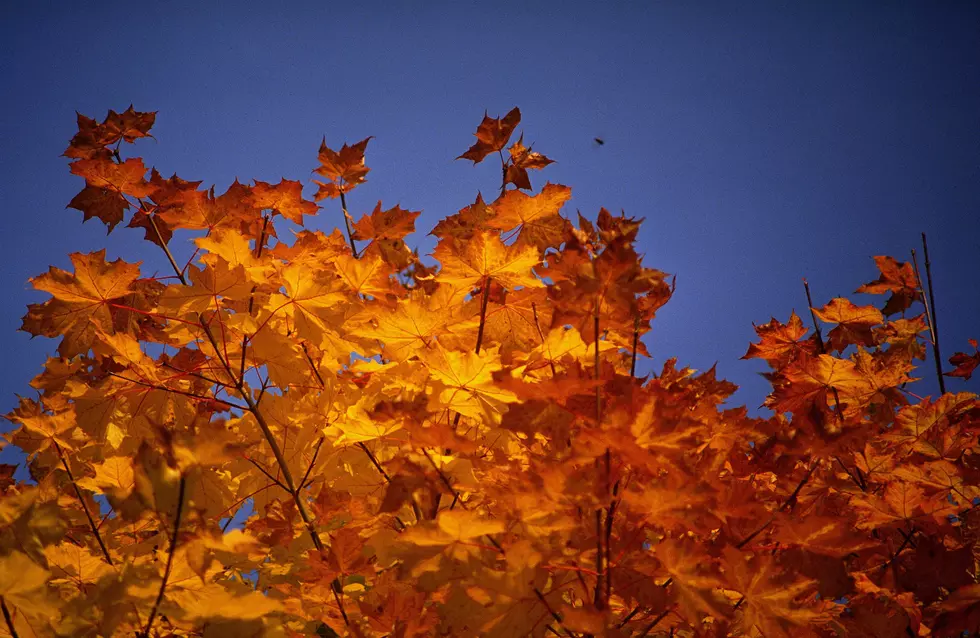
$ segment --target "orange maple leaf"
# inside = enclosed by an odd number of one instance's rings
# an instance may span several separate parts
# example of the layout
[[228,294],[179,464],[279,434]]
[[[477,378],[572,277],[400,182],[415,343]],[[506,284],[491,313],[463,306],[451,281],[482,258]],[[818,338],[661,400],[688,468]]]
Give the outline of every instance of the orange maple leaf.
[[514,130],[521,120],[521,114],[519,108],[515,107],[502,118],[490,118],[486,113],[475,134],[477,141],[464,153],[455,159],[469,159],[475,164],[479,163],[489,154],[504,149]]
[[324,139],[319,150],[318,158],[321,165],[314,171],[318,174],[327,177],[329,182],[314,181],[320,187],[314,198],[317,202],[326,198],[336,198],[366,181],[366,175],[371,169],[365,165],[364,154],[368,143],[374,136],[370,136],[351,146],[345,143],[338,153],[326,146]]
[[917,279],[912,264],[905,262],[900,262],[889,256],[875,256],[875,262],[882,275],[877,279],[861,286],[854,292],[861,293],[877,294],[892,293],[882,312],[886,315],[892,315],[903,311],[911,306],[913,302],[921,300]]

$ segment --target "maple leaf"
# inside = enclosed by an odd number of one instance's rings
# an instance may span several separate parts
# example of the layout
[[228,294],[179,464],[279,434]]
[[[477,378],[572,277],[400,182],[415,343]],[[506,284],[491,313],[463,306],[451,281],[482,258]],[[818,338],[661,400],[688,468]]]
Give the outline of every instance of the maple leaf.
[[849,345],[873,346],[877,344],[872,328],[883,322],[883,315],[873,306],[858,307],[845,298],[835,298],[829,302],[821,309],[813,309],[814,314],[821,320],[827,323],[834,323],[839,324],[828,333],[829,344],[833,350],[842,351]]
[[506,529],[502,521],[485,519],[477,513],[461,509],[440,511],[434,525],[430,524],[415,526],[403,533],[400,539],[421,546],[443,546],[473,540],[485,535],[500,533]]
[[464,153],[455,159],[469,159],[476,164],[480,162],[489,154],[504,149],[514,130],[521,120],[521,112],[516,106],[502,118],[490,118],[486,113],[475,134],[477,141]]
[[831,391],[838,390],[840,398],[867,398],[871,393],[871,387],[866,378],[859,374],[854,362],[822,354],[815,357],[808,357],[802,360],[799,365],[789,367],[783,371],[785,381],[775,389],[765,405],[779,412],[791,412],[795,415],[804,415],[813,407],[827,407]]
[[110,144],[120,137],[126,142],[131,143],[141,137],[152,137],[148,132],[152,127],[155,121],[156,112],[136,112],[131,104],[127,110],[120,114],[110,109],[102,125],[109,134]]
[[53,298],[41,304],[30,304],[22,328],[34,335],[55,336],[60,334],[64,336],[58,350],[62,356],[69,357],[88,351],[95,339],[97,330],[112,332],[114,314],[113,303],[134,292],[134,285],[139,276],[139,264],[131,264],[118,259],[113,262],[105,262],[105,249],[88,254],[72,253],[70,257],[74,268],[74,274],[51,266],[48,273],[30,279],[35,288],[51,294]]
[[443,266],[436,277],[437,281],[467,292],[481,282],[491,280],[507,288],[523,287],[541,287],[545,286],[535,275],[532,268],[541,263],[540,253],[536,248],[529,246],[505,246],[497,236],[486,233],[479,233],[463,245],[451,239],[443,239],[437,246],[433,255]]
[[365,177],[370,170],[365,164],[364,154],[368,143],[373,136],[365,139],[351,146],[345,143],[339,152],[332,151],[325,143],[325,137],[321,144],[318,157],[320,165],[314,172],[328,178],[329,182],[314,181],[320,187],[314,198],[317,202],[326,198],[336,198],[366,181]]
[[962,352],[958,352],[949,358],[949,363],[955,367],[954,370],[944,373],[945,376],[956,377],[960,377],[966,380],[970,379],[974,371],[980,364],[980,351],[976,340],[970,338],[969,342],[976,352],[972,355]]
[[806,607],[802,597],[815,589],[816,581],[795,577],[781,569],[777,561],[771,557],[765,556],[748,559],[739,551],[729,545],[724,552],[724,568],[733,588],[744,596],[744,603],[741,609],[741,624],[749,629],[756,628],[763,636],[786,637],[796,635],[797,627],[813,625],[821,615],[818,611]]
[[908,308],[916,301],[921,301],[921,296],[918,289],[918,283],[912,265],[906,262],[899,262],[890,256],[875,256],[875,262],[881,274],[879,278],[858,288],[855,292],[860,293],[878,294],[891,293],[882,312],[887,316],[901,312]]
[[531,186],[527,170],[532,169],[539,170],[554,162],[543,155],[534,151],[529,147],[523,146],[523,133],[518,141],[511,145],[508,150],[510,155],[510,162],[507,166],[504,178],[504,184],[512,183],[519,189],[531,190]]
[[372,310],[367,317],[369,321],[362,324],[357,331],[359,336],[369,339],[376,339],[383,344],[385,356],[396,361],[402,361],[414,355],[416,351],[430,346],[436,336],[442,332],[445,325],[445,317],[441,317],[436,308],[429,305],[426,299],[417,294],[405,299],[399,300],[394,309]]
[[72,173],[84,177],[88,186],[106,189],[134,197],[144,197],[153,192],[153,186],[144,179],[146,169],[141,158],[131,158],[121,163],[117,163],[104,159],[84,159],[73,162],[70,166]]
[[379,256],[386,262],[398,269],[406,268],[413,259],[412,252],[404,242],[404,237],[415,230],[414,221],[421,213],[402,209],[397,206],[382,212],[380,200],[372,213],[364,216],[353,226],[353,239],[358,240],[368,240],[372,242],[361,252],[361,256]]
[[517,228],[518,241],[532,245],[541,250],[551,247],[557,248],[563,241],[570,223],[560,216],[559,212],[564,203],[571,197],[571,189],[565,186],[548,183],[537,196],[529,196],[517,190],[508,191],[491,205],[496,215],[488,221],[491,227],[506,231]]
[[359,240],[390,239],[401,239],[415,231],[415,221],[421,213],[417,211],[409,211],[396,206],[383,211],[380,200],[370,215],[364,215],[360,220],[353,224],[354,234],[354,239]]
[[655,556],[671,579],[671,588],[685,617],[694,621],[702,616],[724,617],[728,614],[719,590],[725,585],[713,562],[691,542],[686,542],[679,540],[667,540],[653,547]]
[[302,184],[298,181],[291,181],[284,178],[278,183],[274,185],[257,180],[251,190],[252,204],[257,209],[270,209],[274,212],[299,225],[303,225],[303,215],[315,215],[319,208],[316,204],[302,199]]
[[57,615],[56,608],[48,601],[44,591],[40,591],[48,579],[50,572],[19,551],[13,551],[0,558],[0,600],[4,600],[4,616],[8,623],[7,627],[11,626],[9,605],[16,611],[35,619],[47,615]]
[[926,516],[941,515],[954,510],[952,504],[939,504],[926,498],[924,489],[916,485],[901,481],[893,481],[886,486],[884,493],[881,497],[868,494],[855,495],[850,502],[860,518],[856,524],[857,529],[875,529],[887,526],[904,526]]
[[779,370],[802,354],[816,354],[816,344],[811,341],[802,339],[808,331],[803,324],[801,318],[793,311],[787,324],[782,324],[773,317],[769,323],[759,326],[754,326],[755,331],[761,339],[758,344],[751,344],[742,359],[757,358],[763,359],[774,369]]
[[499,387],[493,379],[493,373],[502,368],[496,348],[485,350],[481,353],[448,351],[438,347],[432,349],[420,351],[418,355],[436,382],[430,398],[430,410],[449,410],[475,418],[486,418],[492,421],[499,421],[501,415],[506,409],[506,404],[517,401],[516,395],[509,390]]
[[429,234],[441,239],[449,237],[460,239],[468,239],[477,233],[493,228],[490,224],[492,220],[497,214],[495,209],[488,206],[482,198],[482,194],[478,194],[474,203],[465,207],[458,212],[439,221]]
[[102,124],[77,112],[78,132],[73,138],[63,156],[71,158],[91,158],[99,155],[108,157],[109,153],[106,147],[122,139],[130,144],[140,137],[150,137],[149,132],[155,121],[156,112],[137,112],[131,104],[128,109],[120,114],[110,109]]
[[110,188],[88,185],[73,198],[67,207],[79,210],[84,213],[83,221],[87,221],[92,218],[97,218],[106,224],[109,233],[113,230],[115,226],[123,220],[125,211],[130,208],[130,203],[117,191]]

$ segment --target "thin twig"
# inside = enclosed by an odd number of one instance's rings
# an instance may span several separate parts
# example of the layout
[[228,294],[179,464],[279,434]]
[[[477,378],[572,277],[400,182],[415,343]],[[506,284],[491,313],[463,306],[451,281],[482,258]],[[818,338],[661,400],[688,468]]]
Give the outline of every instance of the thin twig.
[[[813,473],[819,465],[819,462],[815,462],[810,468],[791,494],[778,508],[777,513],[782,511],[794,504],[800,492],[810,479]],[[735,545],[736,548],[741,549],[773,523],[776,517],[775,512],[767,521],[741,541]]]
[[669,610],[665,610],[652,620],[640,633],[637,638],[642,638],[648,635],[654,628],[669,612]]
[[575,636],[568,629],[564,627],[562,617],[555,611],[539,589],[535,586],[534,592],[539,600],[558,624],[559,628],[563,630],[568,636]]
[[288,489],[279,479],[275,477],[268,471],[259,463],[255,460],[248,456],[244,456],[245,459],[252,464],[264,474],[270,480],[275,484],[288,492]]
[[[808,282],[804,277],[803,281],[812,322],[814,327],[819,353],[823,354],[826,352],[820,328],[814,310]],[[841,423],[843,423],[844,418],[840,403],[838,391],[836,387],[831,387],[832,393],[835,403],[836,413]]]
[[157,614],[159,606],[164,596],[167,583],[171,572],[179,531],[185,494],[186,478],[182,473],[179,484],[177,508],[174,523],[173,532],[170,542],[167,559],[160,588],[143,632],[143,638],[149,638],[151,628]]
[[475,349],[475,353],[479,355],[481,348],[484,334],[486,319],[486,314],[488,305],[489,297],[490,281],[489,277],[484,277],[483,284],[483,292],[481,304],[480,319],[478,330],[477,340]]
[[13,620],[10,612],[3,597],[0,595],[0,609],[6,622],[8,630],[12,638],[20,638],[14,627]]
[[347,206],[345,194],[342,182],[340,188],[340,199],[344,218],[345,226],[352,252],[353,257],[356,259],[359,257],[349,220],[350,219]]
[[[923,305],[925,309],[925,313],[933,348],[934,360],[940,392],[945,395],[945,383],[941,367],[942,363],[940,356],[937,331],[935,326],[934,305],[932,298],[931,282],[928,296],[923,285],[917,262],[916,252],[913,248],[911,252],[914,271],[919,289],[923,297]],[[923,233],[923,242],[925,242],[925,236]]]
[[318,454],[325,439],[325,437],[321,436],[316,445],[312,459],[300,483],[301,488],[306,486],[308,478],[317,460]]
[[[935,358],[938,364],[941,360],[938,329],[937,318],[931,273],[931,265],[926,238],[926,234],[923,231],[921,234],[923,246],[924,258],[924,263],[926,272],[928,291],[928,295],[932,319],[933,343]],[[941,392],[945,393],[944,381],[940,378],[940,388]]]
[[89,524],[106,561],[109,565],[113,565],[110,555],[84,499],[76,483],[72,472],[66,460],[61,447],[57,442],[54,442],[55,449],[68,476],[77,497],[82,507]]
[[346,613],[342,597],[343,595],[343,591],[339,579],[335,578],[331,584],[331,590],[333,593],[334,597],[344,621],[346,627],[350,627],[349,619]]
[[639,334],[639,317],[638,315],[634,317],[634,327],[632,343],[630,373],[631,378],[635,378],[635,372],[637,357],[637,353]]

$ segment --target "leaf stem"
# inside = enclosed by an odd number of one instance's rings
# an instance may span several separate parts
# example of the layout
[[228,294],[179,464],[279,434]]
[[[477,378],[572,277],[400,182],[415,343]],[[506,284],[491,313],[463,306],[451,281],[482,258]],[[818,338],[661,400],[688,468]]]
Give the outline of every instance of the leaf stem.
[[63,466],[67,473],[75,493],[82,507],[89,524],[106,561],[110,565],[114,565],[110,555],[91,514],[72,473],[63,453],[62,449],[58,443],[54,441],[54,445]]
[[3,597],[0,595],[0,609],[6,622],[9,633],[10,631],[11,638],[20,638],[14,627],[13,620],[10,612]]
[[350,219],[347,206],[345,194],[343,190],[343,183],[340,186],[340,198],[345,225],[346,230],[354,259],[360,258],[358,252],[352,233],[352,231],[349,220]]
[[180,479],[178,496],[177,509],[174,522],[173,533],[170,542],[167,559],[162,580],[159,591],[146,624],[143,634],[143,638],[149,638],[151,628],[157,614],[159,606],[164,596],[166,587],[172,568],[175,551],[178,540],[179,531],[182,514],[186,483],[186,477],[182,474]]

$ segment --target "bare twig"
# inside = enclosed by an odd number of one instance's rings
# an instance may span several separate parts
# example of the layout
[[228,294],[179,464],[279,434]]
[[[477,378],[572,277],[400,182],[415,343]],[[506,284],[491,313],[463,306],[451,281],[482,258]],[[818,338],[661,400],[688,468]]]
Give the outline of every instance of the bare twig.
[[[935,321],[934,301],[932,298],[931,280],[929,284],[929,292],[927,294],[922,282],[917,262],[916,252],[913,248],[911,252],[914,271],[918,286],[923,298],[923,305],[925,309],[925,313],[933,348],[934,360],[940,392],[943,394],[946,392],[944,378],[941,367],[942,365],[938,342],[938,336]],[[923,232],[923,243],[925,247],[925,236]]]
[[669,610],[665,610],[656,617],[638,634],[638,638],[642,638],[648,635],[654,628],[669,612]]
[[[924,231],[921,235],[923,245],[924,259],[928,290],[928,296],[930,307],[932,323],[933,341],[934,353],[937,364],[941,361],[937,316],[931,273],[931,266],[926,237]],[[944,382],[940,379],[940,389],[945,394]]]
[[8,630],[12,638],[20,638],[14,627],[13,620],[10,612],[3,597],[0,595],[0,609],[6,622]]
[[57,442],[54,442],[55,449],[68,476],[75,493],[82,507],[88,522],[106,561],[109,565],[113,565],[112,559],[102,538],[86,503],[76,483],[72,472],[66,460],[61,447]]
[[563,630],[568,636],[575,636],[568,629],[564,627],[561,615],[557,613],[546,599],[541,591],[535,586],[534,592],[539,600],[558,624],[559,628]]
[[166,587],[171,571],[178,538],[184,500],[186,483],[185,475],[181,475],[179,485],[177,509],[174,521],[173,533],[170,542],[167,559],[160,588],[143,632],[143,638],[149,638],[150,634],[150,630],[157,614],[159,606],[164,596]]
[[[814,328],[820,355],[824,354],[826,350],[819,325],[814,310],[808,282],[805,277],[803,279],[808,306],[810,312],[811,318]],[[839,420],[843,423],[844,419],[840,403],[838,391],[836,387],[831,387],[833,397],[834,397],[836,412]]]
[[348,211],[345,194],[342,183],[340,189],[340,198],[345,225],[346,230],[354,259],[360,258],[357,249],[350,224],[350,217]]

